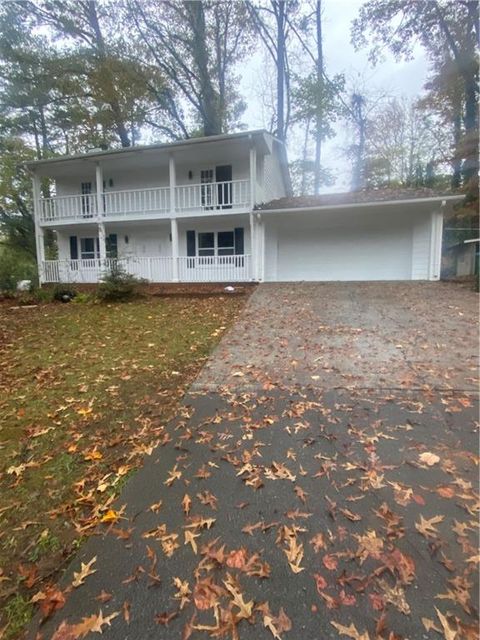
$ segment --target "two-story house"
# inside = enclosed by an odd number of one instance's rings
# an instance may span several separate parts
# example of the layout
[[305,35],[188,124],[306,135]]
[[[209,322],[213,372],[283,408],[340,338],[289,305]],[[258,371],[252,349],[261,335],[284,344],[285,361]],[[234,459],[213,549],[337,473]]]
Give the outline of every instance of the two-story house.
[[[460,197],[432,194],[399,194],[394,198],[381,192],[372,195],[354,194],[306,199],[292,199],[285,151],[281,141],[262,130],[106,151],[97,150],[84,154],[31,162],[27,165],[32,174],[38,263],[41,282],[96,283],[113,263],[117,263],[133,274],[153,282],[233,282],[295,280],[362,280],[437,279],[439,275],[443,211]],[[59,259],[45,260],[44,234],[48,227],[56,232]],[[50,178],[51,196],[42,198],[41,178]]]

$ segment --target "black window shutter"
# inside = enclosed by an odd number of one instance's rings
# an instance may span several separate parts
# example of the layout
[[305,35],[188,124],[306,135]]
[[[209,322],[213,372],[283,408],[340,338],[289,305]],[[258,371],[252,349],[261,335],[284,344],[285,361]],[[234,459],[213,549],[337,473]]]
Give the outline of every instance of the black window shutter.
[[235,255],[244,255],[244,228],[234,228],[234,239]]
[[107,257],[116,259],[118,256],[118,247],[117,234],[109,234],[106,239],[106,247]]
[[70,236],[69,240],[70,242],[70,259],[73,260],[77,260],[78,258],[78,249],[77,236]]
[[196,251],[195,232],[194,230],[189,230],[186,232],[187,246],[187,256],[192,257],[196,255]]

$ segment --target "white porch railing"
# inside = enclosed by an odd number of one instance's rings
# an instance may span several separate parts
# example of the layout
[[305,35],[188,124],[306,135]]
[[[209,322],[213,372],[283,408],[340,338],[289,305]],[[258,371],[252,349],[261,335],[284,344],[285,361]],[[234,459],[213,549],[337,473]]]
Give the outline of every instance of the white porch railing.
[[[119,266],[129,273],[150,282],[160,283],[173,282],[174,270],[174,258],[167,256],[135,257],[102,260],[98,259],[58,260],[48,260],[43,262],[43,281],[47,283],[96,283],[100,281],[105,273],[115,265]],[[251,255],[235,255],[231,256],[186,257],[182,256],[177,258],[179,282],[242,282],[251,280]]]
[[216,282],[247,281],[251,279],[250,270],[250,255],[235,255],[233,256],[210,256],[182,257],[178,257],[179,273],[179,280],[182,282]]
[[170,189],[166,187],[133,190],[113,191],[104,193],[103,198],[103,215],[107,217],[120,215],[158,213],[163,214],[170,211]]
[[95,194],[87,194],[83,195],[61,196],[40,199],[40,222],[49,222],[65,220],[90,220],[97,215],[96,197]]
[[234,181],[188,185],[180,185],[175,187],[175,205],[177,210],[181,212],[196,210],[208,211],[223,210],[242,207],[248,207],[250,202],[250,184],[248,180],[234,180]]
[[[175,202],[175,211],[182,212],[213,212],[248,208],[250,204],[250,180],[235,180],[226,182],[186,185],[176,186],[174,190]],[[102,193],[101,218],[135,217],[143,216],[147,218],[167,214],[171,211],[170,187],[155,187],[153,188],[110,191]],[[97,195],[93,194],[60,196],[39,199],[40,223],[53,223],[59,221],[91,221],[98,218],[97,205]]]

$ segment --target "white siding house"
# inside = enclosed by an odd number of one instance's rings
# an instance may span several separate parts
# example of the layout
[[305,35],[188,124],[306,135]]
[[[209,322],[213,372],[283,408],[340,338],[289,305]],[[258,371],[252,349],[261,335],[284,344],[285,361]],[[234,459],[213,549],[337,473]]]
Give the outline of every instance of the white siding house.
[[[224,282],[322,280],[388,280],[435,279],[439,278],[443,212],[461,197],[430,194],[391,197],[379,192],[320,197],[308,201],[292,198],[285,151],[281,143],[263,130],[110,151],[101,151],[28,163],[33,181],[38,263],[41,282],[95,283],[116,262],[132,273],[153,282]],[[55,260],[45,260],[43,236],[47,228],[55,230],[59,257]],[[43,197],[42,184],[48,178],[50,197]]]

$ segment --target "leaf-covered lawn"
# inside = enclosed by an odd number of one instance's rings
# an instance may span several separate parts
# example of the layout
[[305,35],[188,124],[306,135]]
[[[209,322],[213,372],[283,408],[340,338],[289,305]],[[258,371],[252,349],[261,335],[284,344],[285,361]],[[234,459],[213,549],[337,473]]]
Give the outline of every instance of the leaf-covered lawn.
[[109,522],[112,501],[143,458],[165,436],[163,427],[215,344],[244,305],[244,297],[160,299],[121,305],[51,305],[29,309],[11,309],[7,304],[0,308],[0,541],[0,591],[4,614],[0,630],[6,625],[5,638],[14,637],[33,612],[31,598],[49,587],[73,552],[100,521]]

